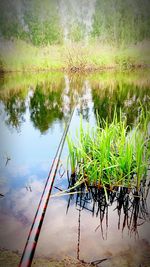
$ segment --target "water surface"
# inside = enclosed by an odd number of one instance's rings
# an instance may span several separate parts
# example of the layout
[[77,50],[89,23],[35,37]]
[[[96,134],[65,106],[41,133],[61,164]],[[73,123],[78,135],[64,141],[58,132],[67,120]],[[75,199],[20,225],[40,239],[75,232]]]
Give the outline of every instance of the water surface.
[[[75,137],[80,121],[80,114],[82,114],[84,125],[87,122],[94,126],[96,122],[96,113],[98,112],[101,118],[107,118],[111,121],[115,107],[119,114],[121,108],[127,116],[128,124],[131,125],[136,121],[141,103],[145,107],[149,108],[150,93],[150,82],[148,73],[144,72],[138,72],[128,73],[124,73],[100,73],[89,75],[70,75],[59,73],[33,74],[17,75],[8,75],[0,78],[0,130],[1,134],[0,145],[0,191],[1,195],[0,202],[0,248],[3,248],[22,252],[32,222],[37,208],[52,161],[54,157],[66,124],[70,116],[72,110],[75,109],[69,131],[71,135]],[[93,215],[88,209],[83,209],[79,212],[80,207],[75,205],[75,198],[71,200],[69,209],[67,215],[68,196],[61,197],[53,197],[50,201],[37,247],[36,256],[62,258],[67,255],[79,258],[89,262],[105,257],[109,257],[118,253],[125,249],[134,248],[139,244],[143,246],[149,246],[150,239],[149,226],[149,215],[143,224],[139,223],[136,231],[130,231],[126,226],[122,232],[122,226],[118,231],[118,214],[115,205],[109,208],[108,217],[108,229],[106,229],[106,217],[104,217],[103,224],[103,236],[100,224],[100,217]],[[61,158],[60,169],[57,174],[52,195],[58,192],[57,188],[66,189],[68,185],[67,178],[67,154],[68,156],[67,144],[65,144]],[[124,224],[122,215],[120,225]],[[148,207],[148,211],[150,211],[149,202],[147,199]]]

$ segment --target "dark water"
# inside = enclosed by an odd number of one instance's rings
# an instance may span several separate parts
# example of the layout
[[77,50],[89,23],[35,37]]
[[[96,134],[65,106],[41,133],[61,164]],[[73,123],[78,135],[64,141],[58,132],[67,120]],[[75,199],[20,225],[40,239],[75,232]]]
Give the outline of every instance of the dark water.
[[[127,115],[128,123],[131,126],[138,116],[139,108],[141,104],[149,109],[150,97],[150,85],[149,74],[145,72],[133,73],[103,73],[88,75],[71,75],[55,73],[51,74],[40,74],[8,75],[0,78],[0,195],[0,248],[3,248],[22,252],[32,222],[36,211],[53,158],[55,154],[64,130],[65,124],[69,118],[72,110],[75,106],[75,109],[69,131],[71,135],[75,136],[76,129],[79,127],[80,117],[82,113],[85,125],[87,121],[94,126],[96,122],[95,115],[97,111],[102,119],[107,117],[111,121],[115,107],[118,113],[122,107],[122,111]],[[55,195],[50,199],[48,208],[36,251],[36,255],[49,257],[62,258],[66,255],[77,257],[89,262],[114,255],[126,249],[128,252],[127,257],[133,257],[134,248],[138,249],[138,245],[149,247],[150,237],[149,194],[147,198],[147,213],[145,218],[138,221],[136,231],[125,226],[122,232],[122,228],[124,217],[120,216],[120,228],[118,231],[118,213],[115,208],[116,204],[109,208],[108,215],[103,218],[103,235],[99,216],[92,216],[91,211],[85,208],[79,211],[80,207],[75,205],[75,198],[71,200],[69,209],[66,215],[69,196],[65,196],[59,197]],[[61,158],[60,168],[55,181],[54,186],[62,189],[66,189],[68,185],[67,180],[67,154],[68,156],[67,144],[65,144]],[[58,190],[54,188],[52,195],[57,194]]]

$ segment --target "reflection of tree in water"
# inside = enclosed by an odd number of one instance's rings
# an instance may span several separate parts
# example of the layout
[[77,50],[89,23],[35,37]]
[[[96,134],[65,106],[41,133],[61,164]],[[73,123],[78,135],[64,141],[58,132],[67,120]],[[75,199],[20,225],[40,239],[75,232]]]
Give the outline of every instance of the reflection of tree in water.
[[[0,99],[2,100],[7,117],[5,121],[8,125],[18,129],[20,128],[21,124],[24,120],[24,115],[26,111],[26,104],[29,104],[30,118],[33,123],[34,127],[38,128],[42,133],[46,132],[55,120],[61,120],[65,117],[70,116],[71,111],[74,106],[79,103],[79,99],[82,98],[79,109],[80,113],[84,113],[88,116],[86,111],[88,110],[86,101],[84,98],[85,87],[84,84],[84,78],[77,76],[72,77],[67,77],[68,80],[65,80],[63,76],[59,77],[53,77],[49,80],[39,84],[33,89],[33,93],[26,103],[27,94],[26,90],[19,89],[19,91],[15,89],[9,91],[5,93],[4,92],[0,94]],[[66,87],[68,82],[68,88]]]
[[4,108],[6,115],[5,121],[8,126],[12,126],[12,127],[17,129],[18,131],[21,125],[23,121],[24,123],[24,116],[23,116],[26,110],[25,98],[24,94],[20,91],[9,95],[8,97],[2,99],[3,105],[4,103]]
[[0,91],[2,87],[3,87],[5,79],[4,74],[4,73],[0,71]]
[[148,108],[150,96],[150,92],[149,87],[140,87],[136,86],[133,84],[120,83],[118,82],[114,88],[108,87],[99,86],[99,85],[93,87],[92,93],[92,97],[94,105],[94,109],[95,115],[97,111],[100,116],[100,117],[106,119],[107,117],[111,121],[113,116],[115,107],[118,114],[119,114],[121,107],[121,109],[127,116],[127,124],[129,125],[134,122],[137,115],[140,104],[140,102],[143,106]]
[[[150,95],[150,91],[148,85],[147,87],[142,85],[142,87],[119,81],[112,86],[111,81],[100,83],[91,79],[88,80],[89,76],[76,74],[63,77],[51,76],[48,82],[44,80],[40,85],[37,85],[32,96],[31,96],[29,101],[30,115],[32,121],[35,127],[39,129],[44,134],[56,119],[61,120],[65,117],[69,116],[74,105],[77,105],[77,113],[78,115],[82,114],[83,118],[88,120],[90,111],[89,108],[89,101],[90,91],[91,91],[95,114],[98,110],[100,117],[105,119],[107,116],[111,120],[116,105],[118,113],[120,108],[127,114],[127,124],[132,123],[138,113],[139,103],[140,101],[144,106],[148,106]],[[26,111],[26,106],[25,101],[27,93],[24,89],[19,90],[13,89],[14,90],[7,93],[0,93],[0,98],[4,105],[7,117],[5,119],[6,123],[17,129],[19,129],[24,119],[24,114]]]
[[47,88],[47,91],[43,90],[42,86],[41,85],[37,85],[32,97],[31,96],[30,103],[30,112],[31,120],[36,128],[37,128],[43,133],[48,130],[53,121],[57,119],[62,120],[63,116],[63,101],[62,96],[63,90],[62,88],[55,90],[48,90]]
[[92,89],[91,91],[95,115],[98,110],[100,117],[106,119],[107,116],[111,121],[113,116],[115,107],[118,114],[119,114],[121,108],[123,112],[127,113],[127,125],[133,123],[138,113],[138,109],[141,102],[145,107],[149,105],[150,93],[149,86],[137,85],[130,83],[122,81],[116,81],[112,86],[111,81],[101,83],[101,84],[90,79],[88,83],[88,76],[75,74],[70,76],[69,77],[69,83],[70,89],[68,95],[71,101],[71,108],[74,103],[78,103],[77,111],[79,116],[81,113],[83,117],[88,120],[89,116],[89,94],[88,90]]
[[84,119],[88,120],[89,116],[89,105],[88,101],[89,101],[86,94],[89,89],[89,85],[86,79],[86,76],[84,75],[75,74],[69,77],[70,85],[70,92],[73,93],[74,103],[77,103],[78,105],[77,110],[77,114],[79,115],[81,114],[83,118]]

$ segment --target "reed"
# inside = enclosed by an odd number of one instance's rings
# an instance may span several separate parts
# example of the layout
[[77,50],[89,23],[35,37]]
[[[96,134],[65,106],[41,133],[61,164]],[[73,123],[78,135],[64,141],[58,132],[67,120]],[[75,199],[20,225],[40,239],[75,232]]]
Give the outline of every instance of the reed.
[[111,123],[107,120],[101,120],[97,114],[97,125],[93,128],[87,124],[86,129],[83,125],[82,119],[81,117],[79,131],[75,140],[70,137],[67,138],[68,142],[69,153],[68,162],[71,166],[71,176],[77,182],[82,182],[89,186],[96,186],[99,188],[103,187],[107,198],[107,189],[112,189],[117,186],[118,187],[136,188],[137,192],[139,190],[141,182],[146,177],[150,155],[148,130],[149,112],[141,107],[138,118],[132,128],[128,126],[126,117],[120,109],[120,114],[118,117],[115,109],[113,119]]
[[[122,229],[122,233],[126,227],[130,236],[134,234],[138,236],[138,229],[141,224],[141,218],[143,222],[142,224],[149,220],[149,215],[147,203],[147,198],[149,189],[149,185],[146,186],[144,181],[141,189],[140,196],[134,187],[132,190],[125,187],[115,187],[114,190],[107,190],[107,200],[106,197],[106,193],[103,187],[99,189],[94,186],[89,186],[88,191],[86,189],[83,184],[79,185],[78,188],[71,189],[69,193],[67,193],[68,197],[67,213],[71,204],[71,202],[75,202],[77,207],[81,210],[85,209],[87,211],[91,212],[92,216],[100,217],[99,218],[100,225],[94,230],[97,231],[100,226],[102,237],[104,240],[104,231],[106,228],[106,238],[107,240],[107,235],[109,224],[109,206],[115,206],[114,211],[117,211],[118,215],[118,229]],[[53,196],[58,196],[62,195],[62,193],[58,193]],[[73,184],[70,184],[70,187],[73,188]]]

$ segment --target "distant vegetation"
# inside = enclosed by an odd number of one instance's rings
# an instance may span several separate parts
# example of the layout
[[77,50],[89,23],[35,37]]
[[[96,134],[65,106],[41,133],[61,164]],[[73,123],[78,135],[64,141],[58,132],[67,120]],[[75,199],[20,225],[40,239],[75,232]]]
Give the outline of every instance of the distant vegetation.
[[102,0],[97,0],[96,5],[96,11],[94,15],[93,28],[91,34],[94,38],[98,38],[102,42],[106,42],[119,44],[123,44],[136,43],[145,39],[150,38],[150,2],[147,0],[142,1],[140,0],[134,0],[130,1],[126,0],[106,0],[100,1]]
[[[42,0],[23,0],[17,1],[6,0],[8,1],[0,1],[0,8],[1,12],[0,21],[0,46],[4,46],[4,50],[11,50],[4,53],[3,48],[0,47],[0,69],[7,69],[24,70],[26,67],[34,69],[33,60],[36,68],[44,69],[53,67],[56,69],[66,66],[63,61],[62,54],[69,65],[79,69],[86,65],[97,68],[97,66],[103,67],[121,63],[125,68],[131,65],[139,65],[139,62],[144,64],[150,55],[145,55],[146,60],[142,59],[140,54],[144,54],[145,45],[139,51],[139,45],[137,52],[139,54],[134,57],[134,51],[129,51],[125,57],[119,54],[117,50],[110,51],[110,47],[124,49],[134,45],[145,44],[150,39],[150,4],[149,0],[108,0],[89,0],[85,1],[61,0]],[[50,47],[55,46],[54,56],[54,60],[48,57],[50,53],[35,51],[32,47],[40,49],[44,47]],[[17,58],[11,60],[16,64],[14,69],[10,58],[11,55],[17,53]],[[69,51],[65,52],[65,47],[72,46]],[[22,49],[24,42],[28,48],[24,53],[24,44]],[[18,50],[18,42],[22,41],[19,45],[23,51]],[[85,46],[90,49],[85,54]],[[102,47],[106,47],[105,51],[100,50]],[[5,45],[6,40],[11,44]],[[133,54],[134,60],[132,60],[131,52]],[[28,61],[28,54],[31,62]],[[9,46],[13,46],[12,51]],[[18,54],[21,56],[19,61]],[[75,44],[77,48],[74,51]],[[16,52],[13,49],[15,45]],[[61,51],[58,46],[62,48]],[[9,58],[7,55],[9,53]]]
[[[6,38],[18,38],[30,42],[35,45],[60,44],[64,42],[64,31],[67,30],[67,38],[73,41],[82,41],[88,32],[89,39],[99,40],[101,42],[106,42],[118,44],[137,42],[141,41],[150,37],[150,2],[147,0],[134,0],[130,1],[126,0],[101,0],[93,1],[93,7],[90,6],[90,1],[87,1],[87,6],[81,1],[63,1],[45,0],[41,1],[37,0],[15,1],[8,0],[6,1],[1,1],[0,4],[1,13],[0,20],[0,31],[2,36]],[[86,16],[86,12],[90,12],[88,6],[94,10],[93,14],[89,14],[89,22]],[[65,19],[64,16],[68,16]]]
[[10,39],[15,38],[23,40],[30,42],[36,46],[38,45],[42,45],[60,43],[62,39],[61,33],[62,31],[57,10],[57,6],[55,1],[42,1],[36,0],[28,1],[30,0],[24,1],[13,1],[7,0],[9,1],[0,1],[0,9],[4,11],[1,14],[0,23],[0,27],[1,35],[5,38]]

